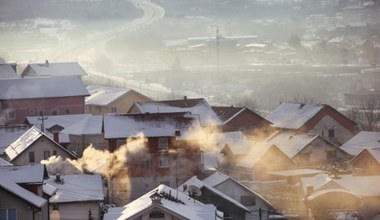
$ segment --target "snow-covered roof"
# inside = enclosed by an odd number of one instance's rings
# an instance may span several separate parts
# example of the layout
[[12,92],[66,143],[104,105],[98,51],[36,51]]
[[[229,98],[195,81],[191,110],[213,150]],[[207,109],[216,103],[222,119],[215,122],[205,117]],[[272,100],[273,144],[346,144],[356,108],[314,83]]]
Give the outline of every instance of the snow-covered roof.
[[14,69],[13,70],[12,64],[1,64],[0,62],[0,81],[1,79],[14,78],[20,78]]
[[43,186],[43,192],[48,195],[51,196],[53,196],[57,191],[59,189],[55,187],[50,184],[45,182]]
[[[329,183],[332,182],[336,183],[336,186],[340,186],[339,188],[345,189],[358,196],[365,197],[380,197],[380,188],[376,186],[380,181],[380,176],[360,176],[346,175],[342,175],[335,179],[330,177],[326,174],[320,174],[313,177],[307,177],[301,178],[301,180],[304,192],[306,192],[306,188],[308,185],[314,187],[314,191],[318,191],[318,189],[324,189],[323,185],[324,186]],[[337,188],[339,187],[334,187]]]
[[116,88],[112,87],[94,86],[88,86],[87,89],[90,93],[90,97],[86,97],[85,101],[86,105],[106,106],[118,99],[124,95],[130,92],[137,92],[132,89]]
[[11,166],[14,164],[12,164],[0,157],[0,167],[3,166]]
[[320,196],[325,195],[327,195],[333,193],[341,193],[350,194],[360,200],[361,198],[357,195],[347,190],[341,189],[323,189],[325,190],[321,190],[314,193],[307,198],[308,201],[312,201]]
[[3,177],[7,177],[7,179],[11,180],[16,183],[20,184],[21,183],[33,183],[42,184],[44,180],[47,176],[47,172],[44,165],[40,164],[32,164],[34,165],[16,166],[12,166],[0,167],[0,172],[1,180]]
[[178,187],[178,190],[183,191],[185,184],[188,188],[190,186],[194,186],[200,189],[205,188],[220,197],[240,208],[248,212],[250,211],[243,205],[239,202],[210,185],[202,181],[195,176],[193,176],[193,177],[184,182],[181,186]]
[[32,127],[13,142],[5,149],[5,152],[11,161],[13,160],[21,154],[29,147],[34,143],[40,138],[44,136],[51,140],[52,142],[56,143],[57,147],[59,147],[65,151],[69,154],[70,154],[67,150],[53,140],[34,126],[32,126]]
[[144,113],[163,113],[186,112],[191,112],[191,114],[198,116],[200,121],[201,125],[221,125],[222,123],[218,116],[213,110],[209,104],[203,99],[197,100],[196,104],[187,106],[182,104],[183,103],[177,104],[176,100],[171,101],[149,102],[143,103],[135,102],[134,106],[139,109],[139,112]]
[[256,164],[262,157],[270,148],[275,147],[277,147],[272,144],[267,142],[261,142],[245,141],[249,143],[249,142],[252,144],[249,144],[250,148],[246,151],[242,158],[240,159],[236,165],[242,167],[251,168],[255,166]]
[[110,139],[132,137],[142,133],[146,137],[163,137],[176,136],[176,131],[180,131],[181,134],[198,125],[197,118],[189,113],[180,112],[182,113],[159,113],[137,114],[111,115],[113,114],[105,115],[104,118],[104,133],[106,139]]
[[380,132],[361,131],[341,146],[341,149],[352,155],[358,155],[363,149],[368,148],[376,148],[380,147]]
[[268,172],[272,175],[280,176],[284,177],[299,176],[310,176],[319,174],[324,173],[326,172],[324,171],[315,169],[311,169],[306,168],[302,169],[298,169],[286,170],[276,171]]
[[184,193],[177,190],[164,185],[159,185],[158,187],[149,192],[137,199],[121,208],[109,208],[107,213],[104,216],[104,220],[127,219],[134,219],[140,214],[144,213],[145,210],[159,209],[173,213],[178,216],[182,219],[201,220],[218,219],[222,219],[223,215],[217,211],[215,206],[211,204],[204,204],[198,201],[191,198]]
[[47,202],[46,200],[27,190],[20,186],[16,183],[5,176],[2,176],[2,178],[0,178],[0,187],[13,194],[25,201],[39,208],[43,207]]
[[289,131],[285,131],[283,132],[277,132],[272,135],[265,140],[267,142],[277,146],[280,150],[290,158],[294,157],[311,143],[319,137],[318,135],[306,133],[298,133]]
[[[101,175],[96,174],[94,175],[81,174],[77,175],[60,175],[61,182],[56,182],[56,176],[52,176],[45,182],[50,185],[47,187],[54,187],[58,189],[55,194],[48,200],[52,203],[65,203],[72,202],[95,201],[104,201],[104,196],[103,183]],[[44,185],[44,191],[49,191],[45,187]]]
[[325,105],[319,104],[311,104],[289,103],[283,103],[279,106],[266,117],[266,119],[273,123],[273,127],[292,129],[300,129],[303,125],[317,114],[323,109]]
[[[47,116],[44,122],[44,129],[48,129],[55,125],[63,126],[61,127],[65,128],[59,133],[66,134],[73,134],[77,135],[90,134],[98,134],[102,133],[102,123],[103,116],[94,116],[90,114],[77,114],[73,115],[63,115]],[[40,127],[42,122],[38,116],[31,117],[27,117],[28,124],[32,124],[35,126]]]
[[216,172],[214,173],[203,180],[202,181],[207,184],[208,184],[213,187],[215,187],[219,185],[228,180],[231,180],[238,185],[243,188],[247,190],[256,196],[261,199],[269,205],[272,206],[272,204],[267,200],[256,192],[230,177],[230,176],[224,174],[220,172]]
[[0,128],[0,155],[4,153],[6,148],[13,142],[17,139],[29,129],[29,127],[27,126],[18,126],[16,127],[4,127]]
[[87,90],[82,81],[78,77],[74,76],[68,76],[66,77],[36,77],[30,78],[10,79],[6,79],[0,80],[0,100],[24,99],[43,98],[68,97],[77,96],[88,96],[89,94]]
[[31,76],[78,76],[87,75],[87,74],[81,66],[76,62],[53,63],[50,63],[46,62],[48,63],[34,64],[28,64],[28,65],[22,73],[22,75]]

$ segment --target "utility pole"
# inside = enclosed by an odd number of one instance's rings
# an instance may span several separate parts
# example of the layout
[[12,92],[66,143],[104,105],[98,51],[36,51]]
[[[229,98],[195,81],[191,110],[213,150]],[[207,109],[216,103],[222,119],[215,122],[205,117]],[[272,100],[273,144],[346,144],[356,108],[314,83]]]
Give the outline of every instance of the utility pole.
[[43,112],[42,111],[39,118],[38,116],[38,120],[41,120],[41,131],[44,132],[45,132],[44,129],[44,121],[48,118],[46,117],[45,117]]

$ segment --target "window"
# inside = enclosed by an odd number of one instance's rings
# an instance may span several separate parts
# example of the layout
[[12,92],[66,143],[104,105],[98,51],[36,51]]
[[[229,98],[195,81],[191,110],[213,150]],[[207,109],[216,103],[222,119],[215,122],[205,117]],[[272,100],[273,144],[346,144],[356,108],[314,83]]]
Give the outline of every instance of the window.
[[169,167],[169,158],[166,156],[162,156],[158,157],[158,162],[159,168],[165,168]]
[[59,209],[59,208],[58,204],[53,204],[53,205],[52,209],[58,211]]
[[10,110],[8,113],[8,118],[11,119],[15,119],[16,117],[16,111],[14,110]]
[[57,151],[55,150],[53,150],[52,155],[57,156]]
[[50,151],[44,151],[44,158],[45,160],[49,158],[50,158]]
[[66,109],[66,114],[70,114],[70,110],[68,109]]
[[117,107],[111,107],[111,113],[117,113]]
[[147,169],[150,168],[150,160],[149,159],[145,159],[143,160],[142,161],[142,167]]
[[330,138],[334,138],[335,136],[335,130],[333,129],[329,129],[328,132],[328,137]]
[[149,218],[165,218],[165,214],[163,212],[159,211],[151,211],[153,212],[149,213]]
[[30,115],[34,115],[35,114],[35,110],[34,109],[30,109],[29,112]]
[[158,148],[159,150],[163,150],[168,149],[169,143],[168,138],[158,138]]
[[256,200],[255,196],[247,195],[243,196],[241,196],[241,204],[243,204],[245,206],[255,206],[256,204]]
[[33,151],[29,152],[29,161],[30,163],[34,163],[35,161],[35,155]]
[[51,108],[51,115],[58,115],[58,109],[57,108],[53,108],[52,110]]
[[17,218],[17,213],[16,209],[0,209],[0,220],[16,220]]

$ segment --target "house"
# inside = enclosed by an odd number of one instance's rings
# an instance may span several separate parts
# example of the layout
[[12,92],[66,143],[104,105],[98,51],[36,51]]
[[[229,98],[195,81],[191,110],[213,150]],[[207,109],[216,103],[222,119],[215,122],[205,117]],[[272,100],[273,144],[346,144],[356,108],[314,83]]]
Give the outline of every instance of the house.
[[380,148],[365,148],[349,162],[350,165],[354,174],[357,175],[371,176],[372,175],[380,175]]
[[159,186],[123,207],[109,208],[107,212],[104,216],[104,220],[125,219],[125,220],[136,219],[169,219],[192,220],[207,220],[212,219],[219,220],[223,219],[223,213],[217,210],[215,206],[211,204],[205,204],[194,199],[188,196],[186,192],[184,193],[164,185],[159,185]]
[[380,190],[376,186],[380,180],[380,176],[364,176],[342,175],[337,178],[332,178],[325,174],[321,174],[313,177],[303,178],[301,180],[300,195],[304,195],[307,200],[307,204],[311,211],[315,219],[326,219],[327,214],[338,214],[335,212],[341,212],[354,213],[363,219],[370,219],[377,215],[380,207]]
[[[239,202],[250,210],[257,212],[261,210],[262,213],[274,213],[277,211],[273,208],[272,204],[263,197],[256,192],[250,189],[244,185],[240,183],[234,179],[220,172],[216,172],[201,181],[211,186],[229,196]],[[245,216],[245,219],[257,219],[256,215],[251,212]]]
[[337,146],[323,138],[320,135],[308,133],[298,133],[291,131],[278,131],[270,136],[264,141],[277,146],[283,153],[296,162],[298,168],[313,168],[311,167],[317,168],[339,161],[347,160],[350,156],[348,154]]
[[64,148],[56,142],[43,133],[35,127],[31,127],[30,129],[23,134],[17,139],[8,146],[5,150],[5,154],[4,159],[11,163],[15,165],[21,165],[34,164],[38,163],[42,160],[47,159],[53,155],[60,156],[64,158],[68,158],[73,159],[74,155],[69,152]]
[[271,123],[264,118],[257,114],[253,111],[246,107],[239,107],[229,106],[225,107],[221,106],[212,106],[212,108],[222,122],[222,132],[238,131],[242,131],[246,135],[256,136],[258,138],[269,132]]
[[104,115],[104,133],[107,144],[107,149],[112,152],[118,149],[122,146],[127,148],[135,146],[126,142],[127,139],[132,140],[142,136],[144,137],[145,141],[139,149],[140,154],[135,157],[128,159],[127,164],[128,173],[133,190],[125,190],[123,186],[120,188],[127,193],[131,193],[128,197],[133,199],[137,198],[147,191],[160,184],[164,184],[170,186],[176,186],[180,182],[184,181],[190,177],[199,173],[201,169],[201,150],[199,145],[187,141],[182,138],[186,133],[193,129],[199,128],[199,123],[198,118],[187,112],[183,113],[154,113],[140,114]]
[[128,113],[164,113],[187,112],[191,112],[191,114],[199,117],[199,120],[202,126],[220,126],[222,123],[217,115],[213,110],[206,100],[202,98],[196,99],[189,99],[185,96],[184,99],[176,100],[168,100],[151,102],[139,103],[137,102],[133,104]]
[[87,74],[83,68],[76,62],[53,63],[49,63],[49,61],[47,60],[43,63],[28,64],[21,74],[21,77],[43,77],[50,76],[48,77],[54,76],[52,77],[61,76],[72,76],[81,77],[87,75]]
[[105,193],[103,185],[103,181],[101,175],[96,175],[80,174],[78,175],[58,175],[49,177],[46,181],[43,189],[47,194],[51,188],[57,188],[56,192],[49,200],[50,204],[49,211],[52,220],[54,216],[59,216],[59,219],[87,220],[92,219],[97,220],[102,219],[102,209],[101,204],[105,198]]
[[5,64],[7,63],[1,64],[0,62],[0,80],[3,79],[15,78],[19,78],[21,77],[17,74],[15,65],[11,64]]
[[271,180],[272,178],[269,172],[287,169],[294,169],[296,166],[294,161],[285,154],[276,146],[270,143],[249,141],[247,139],[242,141],[224,145],[226,146],[221,151],[224,155],[224,160],[222,161],[221,170],[239,181],[256,181]]
[[48,202],[43,196],[42,188],[44,181],[47,177],[47,172],[45,166],[37,163],[36,165],[0,167],[0,210],[0,216],[3,219],[14,219],[37,220],[48,220]]
[[85,102],[86,113],[89,113],[95,115],[101,115],[109,113],[123,114],[127,113],[129,109],[130,109],[134,102],[150,102],[153,100],[146,96],[132,89],[117,88],[98,86],[88,86],[87,88],[90,93],[90,96],[86,97]]
[[360,131],[360,132],[339,147],[351,155],[354,156],[358,155],[363,150],[366,148],[380,148],[380,132],[378,132]]
[[236,200],[224,193],[204,182],[200,180],[197,176],[193,176],[177,188],[181,192],[189,193],[194,199],[206,204],[211,204],[215,205],[218,210],[224,213],[224,218],[237,219],[245,219],[245,216],[252,211]]
[[338,145],[338,146],[350,139],[356,134],[356,123],[346,117],[330,106],[325,104],[314,104],[292,103],[283,103],[279,106],[266,117],[267,120],[273,123],[272,126],[277,129],[297,131],[298,132],[318,134],[329,141]]
[[55,141],[66,148],[68,151],[73,152],[78,156],[81,156],[85,148],[91,145],[97,149],[104,149],[105,142],[104,135],[102,130],[103,124],[103,116],[98,115],[84,114],[74,114],[72,115],[61,115],[49,116],[45,117],[43,121],[37,116],[31,116],[26,118],[25,123],[31,125],[33,125],[39,128],[44,129],[46,134]]
[[39,77],[15,79],[6,79],[0,80],[0,125],[19,124],[23,123],[26,117],[31,116],[40,116],[76,114],[83,114],[84,110],[85,96],[89,95],[88,91],[80,79],[74,75],[69,77]]

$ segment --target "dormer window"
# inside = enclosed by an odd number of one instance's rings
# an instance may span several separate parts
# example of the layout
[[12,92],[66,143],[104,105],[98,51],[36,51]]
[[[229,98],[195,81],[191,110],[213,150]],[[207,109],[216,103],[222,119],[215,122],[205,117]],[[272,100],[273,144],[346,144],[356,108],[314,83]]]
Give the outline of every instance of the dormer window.
[[149,217],[150,219],[165,218],[165,214],[163,212],[159,211],[151,211],[153,212],[149,213]]

